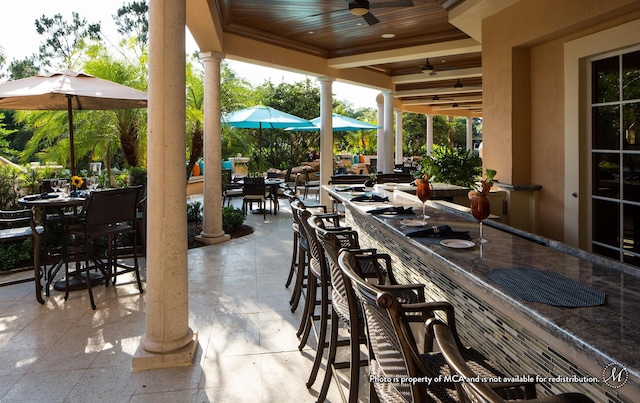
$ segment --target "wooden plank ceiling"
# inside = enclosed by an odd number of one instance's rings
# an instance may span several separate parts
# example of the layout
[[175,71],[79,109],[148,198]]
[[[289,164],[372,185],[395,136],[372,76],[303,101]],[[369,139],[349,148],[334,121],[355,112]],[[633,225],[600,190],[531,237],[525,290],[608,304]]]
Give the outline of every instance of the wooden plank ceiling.
[[[374,70],[389,75],[396,86],[395,97],[407,105],[425,105],[440,110],[460,108],[481,114],[482,96],[481,55],[479,47],[463,49],[452,45],[455,50],[447,51],[447,46],[435,52],[423,46],[449,42],[453,45],[465,40],[473,44],[468,35],[448,22],[448,7],[463,0],[369,0],[369,14],[362,18],[349,12],[350,1],[343,0],[216,0],[216,6],[225,32],[328,59],[358,57],[358,67]],[[407,49],[390,62],[376,60],[374,52]],[[394,38],[384,38],[383,34],[393,34]],[[362,5],[366,0],[357,0]]]

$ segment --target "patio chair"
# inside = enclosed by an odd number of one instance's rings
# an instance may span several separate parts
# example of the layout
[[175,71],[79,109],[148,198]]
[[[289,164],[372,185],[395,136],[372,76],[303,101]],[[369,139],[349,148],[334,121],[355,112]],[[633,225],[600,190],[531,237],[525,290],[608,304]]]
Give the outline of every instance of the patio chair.
[[286,189],[291,188],[295,188],[295,177],[292,181],[291,178],[291,174],[293,167],[292,166],[288,167],[285,173],[283,178],[284,182],[279,185],[278,190],[278,196],[286,196],[285,193]]
[[[437,313],[445,317],[454,337],[456,345],[462,346],[456,331],[453,305],[447,302],[434,302],[408,303],[393,295],[391,291],[373,284],[364,280],[358,272],[357,254],[348,250],[343,250],[339,257],[339,265],[362,308],[366,322],[370,354],[369,361],[370,375],[378,379],[387,379],[391,382],[372,382],[378,398],[382,401],[409,401],[418,403],[436,400],[444,402],[466,401],[463,396],[459,396],[453,383],[440,382],[429,385],[425,383],[403,383],[399,379],[416,378],[433,378],[440,374],[445,375],[449,374],[445,359],[440,352],[434,352],[432,338],[425,330],[424,324]],[[476,369],[479,375],[487,377],[504,377],[504,374],[478,352],[470,348],[464,348],[463,355],[466,363]],[[504,395],[520,399],[528,397],[535,397],[535,385],[531,383],[511,383],[497,386],[504,387],[500,390]],[[420,329],[425,341],[421,352],[409,322],[424,321]]]
[[42,226],[35,226],[32,219],[32,212],[29,208],[20,210],[0,210],[0,244],[19,242],[31,239],[34,244],[33,264],[34,268],[34,277],[0,283],[0,287],[12,285],[30,281],[34,281],[36,286],[36,298],[42,305],[44,302],[41,295],[41,285],[40,281],[42,274],[40,267],[40,259],[39,248],[40,236],[43,232]]
[[[264,220],[266,217],[266,201],[270,196],[269,192],[265,185],[265,181],[264,177],[260,176],[258,177],[245,177],[243,187],[243,202],[242,209],[245,214],[247,213],[247,206],[252,206],[256,201],[259,205],[259,207],[262,211]],[[270,214],[271,210],[269,210]]]
[[[316,228],[316,234],[320,243],[324,248],[330,276],[331,286],[331,330],[325,376],[318,400],[323,401],[329,389],[334,370],[340,368],[349,368],[349,402],[357,402],[359,389],[360,367],[367,365],[367,360],[361,361],[360,356],[360,347],[367,342],[362,310],[355,297],[352,290],[339,265],[338,257],[340,250],[349,250],[360,258],[354,268],[361,277],[380,285],[391,289],[406,302],[415,302],[424,301],[424,285],[416,284],[398,285],[392,271],[390,255],[384,254],[379,254],[373,249],[359,249],[358,233],[354,231],[345,231],[335,232]],[[348,363],[336,362],[337,346],[350,346],[350,358]],[[349,331],[348,339],[338,340],[338,332],[341,321]]]
[[[297,175],[304,175],[303,196],[306,200],[308,197],[309,190],[316,190],[316,199],[320,200],[319,199],[320,185],[320,180],[311,180],[308,170],[304,169],[304,173],[300,173]],[[297,178],[295,182],[298,182]]]
[[229,169],[222,169],[222,183],[223,205],[224,205],[225,200],[228,207],[231,203],[232,199],[236,197],[243,197],[243,186],[240,184],[232,182],[232,171]]
[[[90,276],[90,270],[99,269],[105,277],[105,286],[109,286],[109,282],[115,285],[117,276],[134,271],[139,291],[143,293],[136,250],[138,237],[136,224],[138,203],[141,186],[127,188],[93,191],[87,200],[80,224],[73,224],[69,226],[69,234],[84,238],[84,257],[85,263],[84,267],[76,266],[80,273],[84,272],[92,309],[96,309],[92,289],[92,282]],[[115,240],[116,235],[126,233],[132,234],[134,252],[132,256],[134,263],[133,267],[117,262],[117,248]],[[107,257],[106,262],[93,255],[93,241],[103,237],[107,237]],[[67,268],[64,276],[68,281],[69,273]],[[68,299],[68,285],[67,283],[65,298]]]
[[[464,357],[462,352],[464,348],[460,346],[460,342],[453,330],[445,323],[435,318],[432,318],[427,321],[427,332],[436,340],[440,350],[452,373],[472,380],[467,382],[456,382],[455,385],[460,397],[466,401],[478,401],[490,403],[504,403],[505,399],[496,392],[495,388],[496,384],[490,384],[483,382],[474,382],[473,379],[478,379],[478,372],[470,367]],[[588,397],[579,393],[562,393],[562,394],[540,398],[533,398],[528,402],[563,403],[589,403],[594,401]]]

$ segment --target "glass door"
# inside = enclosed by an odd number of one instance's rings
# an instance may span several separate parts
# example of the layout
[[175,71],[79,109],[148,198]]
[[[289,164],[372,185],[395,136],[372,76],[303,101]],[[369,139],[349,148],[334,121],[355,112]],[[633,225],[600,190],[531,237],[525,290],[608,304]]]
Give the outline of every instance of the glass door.
[[640,50],[592,61],[591,128],[591,183],[592,251],[596,253],[640,267]]

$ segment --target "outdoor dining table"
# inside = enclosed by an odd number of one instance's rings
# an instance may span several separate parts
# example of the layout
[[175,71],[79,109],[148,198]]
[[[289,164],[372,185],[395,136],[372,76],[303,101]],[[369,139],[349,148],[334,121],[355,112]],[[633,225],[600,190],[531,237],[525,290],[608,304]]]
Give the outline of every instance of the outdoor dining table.
[[[78,215],[78,208],[84,205],[86,197],[70,197],[60,193],[44,193],[37,195],[28,195],[18,199],[18,203],[24,206],[29,207],[33,210],[32,228],[35,228],[39,221],[43,221],[46,216],[46,209],[53,210],[60,220],[62,228],[62,233],[65,238],[62,243],[62,249],[60,255],[59,260],[50,267],[45,290],[46,295],[49,295],[49,287],[54,279],[56,274],[64,264],[68,264],[68,246],[66,240],[70,218],[65,212],[66,209],[73,209],[73,216]],[[45,303],[41,296],[42,290],[42,285],[41,280],[46,269],[46,261],[43,268],[41,267],[39,250],[37,249],[43,236],[34,231],[35,236],[38,237],[38,242],[34,242],[34,275],[36,290],[36,297],[41,304]],[[72,273],[69,279],[69,291],[86,289],[86,283],[83,277],[77,276]],[[66,291],[66,284],[64,279],[54,282],[54,289],[60,291]],[[102,276],[96,276],[92,278],[92,284],[102,282]]]

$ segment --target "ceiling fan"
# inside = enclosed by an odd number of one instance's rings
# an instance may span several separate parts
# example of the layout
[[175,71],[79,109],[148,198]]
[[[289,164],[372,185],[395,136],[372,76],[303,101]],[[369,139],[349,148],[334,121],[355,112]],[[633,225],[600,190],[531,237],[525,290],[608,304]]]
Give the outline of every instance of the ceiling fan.
[[440,98],[437,94],[432,97],[432,101],[436,102],[441,101],[455,101],[455,98]]
[[380,8],[403,7],[413,7],[414,5],[412,0],[401,0],[375,3],[371,3],[367,0],[346,0],[348,3],[349,10],[351,14],[362,17],[370,26],[380,22],[369,10],[372,8]]
[[423,73],[427,73],[427,72],[432,76],[436,75],[438,71],[455,70],[458,68],[454,67],[442,67],[437,68],[435,67],[430,63],[428,58],[427,57],[425,64],[420,66],[421,70]]

